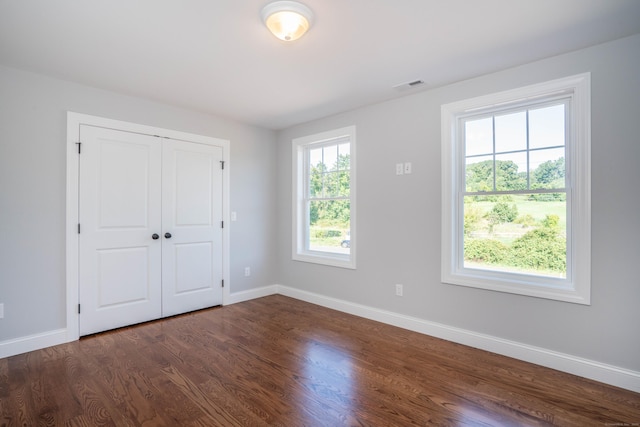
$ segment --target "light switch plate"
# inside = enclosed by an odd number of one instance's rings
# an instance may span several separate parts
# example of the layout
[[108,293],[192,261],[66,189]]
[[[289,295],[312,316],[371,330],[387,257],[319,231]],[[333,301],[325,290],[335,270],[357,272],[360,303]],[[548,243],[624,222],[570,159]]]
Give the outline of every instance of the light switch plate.
[[395,295],[400,297],[403,296],[403,285],[401,284],[395,284]]
[[404,171],[403,164],[401,163],[397,163],[396,166],[396,175],[403,175]]

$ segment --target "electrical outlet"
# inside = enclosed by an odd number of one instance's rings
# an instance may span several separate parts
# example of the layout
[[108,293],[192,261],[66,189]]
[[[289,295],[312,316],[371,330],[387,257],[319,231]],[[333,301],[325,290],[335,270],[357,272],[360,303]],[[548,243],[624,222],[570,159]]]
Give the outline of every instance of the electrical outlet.
[[237,221],[237,213],[234,211],[232,211],[231,214],[231,221]]
[[0,319],[4,318],[4,304],[2,303],[0,303]]
[[404,171],[404,167],[402,163],[397,163],[396,166],[396,175],[403,175]]
[[251,274],[251,272],[250,267],[245,267],[245,273],[244,271],[245,277],[249,277]]
[[401,284],[396,284],[395,287],[395,292],[396,296],[403,296],[403,285]]

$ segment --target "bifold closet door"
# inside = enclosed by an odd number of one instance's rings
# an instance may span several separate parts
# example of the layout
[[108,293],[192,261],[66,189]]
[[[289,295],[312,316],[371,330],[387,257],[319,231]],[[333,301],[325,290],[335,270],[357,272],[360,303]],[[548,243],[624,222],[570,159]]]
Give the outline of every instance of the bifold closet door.
[[161,317],[161,255],[162,241],[159,236],[162,232],[161,215],[161,163],[162,147],[156,137],[84,125],[79,129],[82,143],[80,159],[79,182],[79,219],[79,273],[80,335],[85,335]]
[[222,304],[222,179],[222,148],[214,146],[166,139],[163,141],[162,212],[163,232],[162,239],[162,307],[163,317]]

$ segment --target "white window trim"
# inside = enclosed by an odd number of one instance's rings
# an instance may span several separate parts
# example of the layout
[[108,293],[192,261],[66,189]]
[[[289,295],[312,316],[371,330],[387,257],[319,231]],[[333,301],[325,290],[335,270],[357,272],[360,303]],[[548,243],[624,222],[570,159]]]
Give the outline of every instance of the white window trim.
[[[356,129],[354,125],[338,129],[293,139],[292,145],[292,259],[294,260],[352,269],[356,269],[356,249],[357,245],[356,230]],[[348,137],[350,141],[350,254],[346,255],[319,251],[307,250],[305,244],[308,231],[308,222],[304,217],[305,213],[304,204],[304,176],[305,172],[304,165],[304,156],[305,148],[311,145],[320,145],[343,137]]]
[[[591,227],[591,154],[590,72],[508,91],[442,105],[441,110],[442,200],[441,281],[445,283],[581,304],[590,305]],[[571,189],[570,209],[568,221],[571,225],[571,232],[567,235],[568,258],[567,279],[544,278],[537,276],[464,268],[458,254],[462,253],[460,246],[462,242],[461,210],[456,193],[457,174],[460,169],[460,149],[457,136],[459,117],[476,110],[482,110],[503,105],[509,106],[530,102],[539,97],[546,97],[554,94],[568,94],[572,99],[572,115],[570,134],[567,143],[567,184]]]

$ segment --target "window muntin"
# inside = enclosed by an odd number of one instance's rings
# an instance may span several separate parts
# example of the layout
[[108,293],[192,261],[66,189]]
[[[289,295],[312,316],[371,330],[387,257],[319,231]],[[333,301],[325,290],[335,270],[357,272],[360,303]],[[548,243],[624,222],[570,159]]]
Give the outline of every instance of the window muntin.
[[589,75],[585,74],[515,90],[448,104],[442,106],[443,196],[442,281],[447,283],[588,304],[590,291],[590,182]]
[[348,268],[355,268],[355,234],[354,230],[355,170],[355,127],[349,127],[293,140],[294,157],[294,223],[293,260],[313,262]]

